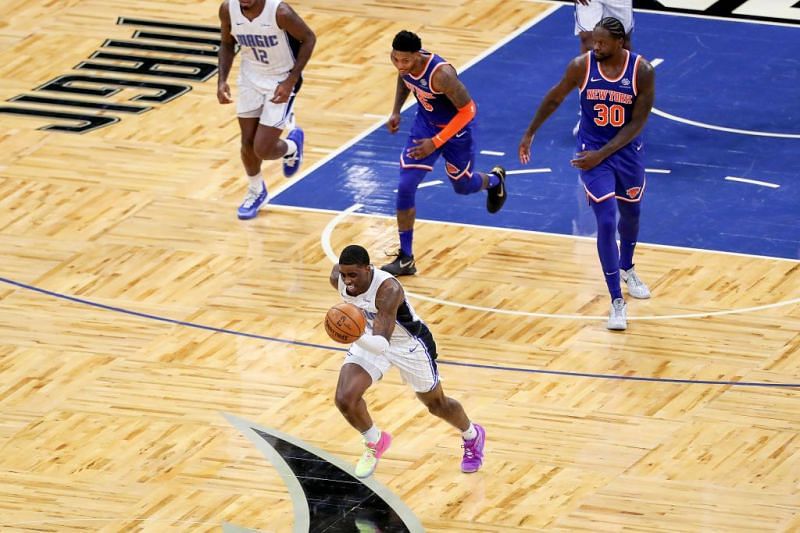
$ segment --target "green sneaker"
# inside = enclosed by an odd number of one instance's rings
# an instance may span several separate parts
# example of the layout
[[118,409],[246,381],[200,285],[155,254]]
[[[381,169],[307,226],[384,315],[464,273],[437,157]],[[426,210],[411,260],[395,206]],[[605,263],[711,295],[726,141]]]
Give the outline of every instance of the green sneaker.
[[359,478],[365,478],[370,476],[374,471],[379,460],[391,444],[392,438],[390,434],[382,430],[379,440],[375,443],[369,443],[365,441],[365,451],[357,463],[355,469],[355,476]]

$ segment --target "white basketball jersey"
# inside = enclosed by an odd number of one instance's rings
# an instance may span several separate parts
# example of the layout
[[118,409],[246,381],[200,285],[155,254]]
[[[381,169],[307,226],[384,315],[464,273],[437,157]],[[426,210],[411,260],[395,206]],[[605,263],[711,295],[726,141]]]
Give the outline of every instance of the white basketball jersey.
[[231,33],[239,45],[241,58],[240,79],[244,78],[258,86],[269,80],[284,80],[295,64],[295,56],[291,43],[300,44],[277,25],[276,12],[281,0],[267,0],[261,13],[251,21],[242,14],[239,0],[229,0],[229,8],[231,23]]
[[[372,334],[373,322],[378,310],[376,306],[375,299],[379,288],[385,280],[394,276],[373,266],[373,279],[367,291],[357,296],[352,296],[347,293],[346,288],[340,275],[338,282],[338,291],[343,298],[345,302],[351,303],[364,310],[367,317],[367,332]],[[391,344],[406,342],[415,338],[411,332],[420,330],[420,326],[424,326],[408,301],[404,300],[398,309],[396,319],[396,324],[391,339]]]

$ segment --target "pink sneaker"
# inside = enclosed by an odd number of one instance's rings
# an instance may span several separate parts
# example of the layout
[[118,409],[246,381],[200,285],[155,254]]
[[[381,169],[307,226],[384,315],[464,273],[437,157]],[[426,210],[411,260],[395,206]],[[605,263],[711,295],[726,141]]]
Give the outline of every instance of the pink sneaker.
[[371,475],[374,471],[377,465],[378,461],[391,444],[392,438],[388,432],[382,431],[379,440],[375,443],[369,443],[365,441],[365,450],[362,456],[357,463],[355,469],[355,476],[361,478],[365,478]]
[[465,440],[463,445],[464,453],[461,465],[462,472],[467,473],[472,473],[478,471],[482,465],[483,459],[483,452],[485,443],[486,435],[484,428],[477,424],[473,424],[478,434],[475,438],[469,441]]

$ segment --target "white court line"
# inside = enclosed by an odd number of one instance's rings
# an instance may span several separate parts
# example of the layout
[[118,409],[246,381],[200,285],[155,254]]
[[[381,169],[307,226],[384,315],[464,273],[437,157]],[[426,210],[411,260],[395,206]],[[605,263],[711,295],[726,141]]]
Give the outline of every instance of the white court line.
[[329,222],[322,231],[320,239],[323,250],[328,258],[335,264],[338,262],[338,255],[335,254],[330,243],[330,237],[335,227],[350,214],[358,210],[362,207],[362,204],[355,204],[344,211],[340,212],[334,217]]
[[528,169],[510,170],[506,171],[506,175],[526,174],[539,173],[546,173],[551,172],[551,168],[536,168],[532,169]]
[[[778,138],[800,139],[800,134],[767,132],[724,127],[687,119],[659,110],[654,106],[651,110],[652,113],[666,119],[685,124],[710,130],[754,136]],[[650,62],[654,68],[663,63],[663,58],[655,58]]]
[[[406,291],[406,295],[415,299],[435,303],[442,305],[498,314],[538,318],[546,318],[580,320],[607,320],[608,316],[541,313],[502,309],[480,306],[425,296],[414,292]],[[640,321],[673,320],[677,319],[698,318],[748,313],[767,309],[783,307],[800,303],[800,297],[790,300],[757,306],[727,310],[667,315],[633,316],[628,316],[627,320]],[[320,237],[320,243],[326,255],[334,264],[338,261],[338,257],[334,252],[330,243],[330,236],[338,224],[348,216],[361,208],[363,204],[355,204],[344,211],[338,213],[324,228]],[[364,214],[358,214],[364,216],[371,216]]]
[[504,156],[505,152],[494,151],[488,150],[482,150],[481,149],[480,154],[486,155],[499,156]]
[[[554,233],[532,230],[473,224],[416,218],[418,222],[429,224],[470,228],[528,235],[537,235],[575,240],[582,240],[596,242],[596,237]],[[718,250],[652,243],[638,242],[637,245],[660,249],[707,253],[759,259],[766,259],[785,262],[800,263],[800,259],[794,259],[779,257]],[[268,209],[290,211],[294,210],[333,215],[341,213],[337,210],[290,205],[268,204]],[[396,216],[371,213],[364,213],[354,212],[350,215],[368,218],[375,218],[395,221]]]
[[779,184],[751,179],[732,176],[726,176],[724,180],[750,184],[763,186],[775,189],[779,188],[780,186]]
[[649,173],[662,174],[670,174],[672,170],[666,169],[659,169],[647,168],[646,167],[645,172]]
[[[276,186],[269,196],[269,201],[275,198],[286,190],[355,144],[378,128],[384,125],[387,115],[379,115],[381,119],[345,143],[336,150],[318,161],[313,165],[305,170],[301,170],[297,175],[290,179],[283,181],[281,185]],[[458,71],[463,72],[543,20],[559,9],[563,5],[554,5],[533,18],[529,23],[512,32],[461,67]],[[403,111],[416,104],[416,99],[411,99],[402,107]]]
[[[432,180],[432,181],[421,183],[416,189],[420,189],[433,186],[440,185],[444,183],[442,180]],[[394,189],[393,193],[394,192],[397,193],[399,189]]]
[[651,111],[654,114],[673,121],[693,126],[711,130],[753,136],[776,138],[800,139],[800,134],[784,133],[778,133],[739,129],[713,125],[676,116],[653,107]]

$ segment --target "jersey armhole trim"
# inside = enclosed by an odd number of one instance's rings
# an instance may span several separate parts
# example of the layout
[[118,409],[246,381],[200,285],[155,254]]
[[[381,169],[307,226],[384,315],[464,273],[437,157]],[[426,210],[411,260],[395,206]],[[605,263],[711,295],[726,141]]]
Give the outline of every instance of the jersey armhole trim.
[[444,94],[443,92],[435,90],[433,86],[434,83],[433,78],[434,74],[438,68],[444,65],[450,65],[450,63],[443,61],[434,66],[430,73],[429,78],[428,76],[429,82],[429,88],[433,94]]
[[637,79],[638,77],[638,68],[641,60],[641,56],[637,56],[634,65],[632,73],[632,85],[633,95],[637,97],[638,91]]
[[586,59],[586,70],[583,82],[580,88],[579,87],[579,92],[582,93],[586,87],[590,78],[591,66],[591,51],[585,53]]

